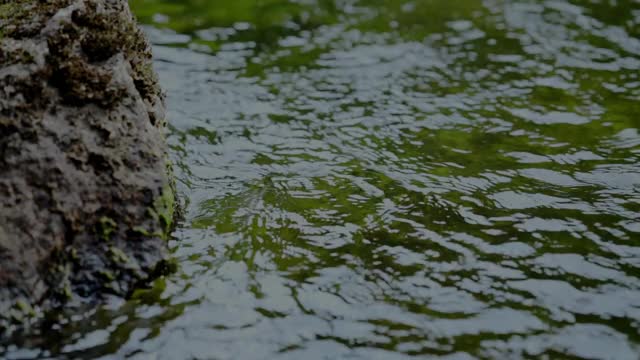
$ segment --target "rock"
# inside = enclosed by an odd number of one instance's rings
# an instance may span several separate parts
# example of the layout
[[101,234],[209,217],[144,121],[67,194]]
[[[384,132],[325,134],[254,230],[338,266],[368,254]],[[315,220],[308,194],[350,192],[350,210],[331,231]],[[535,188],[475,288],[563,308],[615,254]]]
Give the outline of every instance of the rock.
[[138,28],[125,0],[0,0],[0,318],[20,318],[35,308],[47,310],[74,301],[99,301],[109,294],[125,296],[155,273],[166,257],[166,240],[172,225],[174,209],[174,193],[166,151],[163,97],[152,69],[150,47]]

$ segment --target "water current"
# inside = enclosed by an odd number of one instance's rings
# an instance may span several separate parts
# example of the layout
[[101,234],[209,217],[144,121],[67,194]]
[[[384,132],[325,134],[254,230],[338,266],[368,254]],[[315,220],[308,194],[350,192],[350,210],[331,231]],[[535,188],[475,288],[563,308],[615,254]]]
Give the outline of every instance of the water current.
[[577,358],[639,359],[640,351],[640,0],[563,1],[437,0],[132,0],[131,4],[154,45],[155,65],[167,95],[170,146],[185,214],[170,244],[179,269],[127,301],[116,301],[76,316],[40,335],[26,336],[17,344],[0,348],[6,358],[257,359],[404,359],[408,358],[481,359]]

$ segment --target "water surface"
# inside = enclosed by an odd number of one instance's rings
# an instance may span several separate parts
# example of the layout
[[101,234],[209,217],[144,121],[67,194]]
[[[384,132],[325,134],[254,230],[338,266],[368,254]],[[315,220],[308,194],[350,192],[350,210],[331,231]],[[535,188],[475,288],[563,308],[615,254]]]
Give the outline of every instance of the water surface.
[[170,245],[180,269],[127,302],[117,301],[56,326],[43,336],[24,337],[19,345],[0,348],[7,358],[256,359],[399,359],[440,355],[445,359],[504,358],[569,358],[638,359],[640,346],[640,1],[604,1],[394,0],[233,0],[131,0],[131,4],[154,44],[155,64],[168,97],[171,155],[175,163],[185,215]]

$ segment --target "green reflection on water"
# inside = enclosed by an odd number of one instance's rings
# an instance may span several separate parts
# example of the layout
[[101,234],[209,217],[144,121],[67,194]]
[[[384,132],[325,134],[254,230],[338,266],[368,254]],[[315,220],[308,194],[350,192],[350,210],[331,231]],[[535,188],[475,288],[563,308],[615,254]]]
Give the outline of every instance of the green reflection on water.
[[[640,241],[640,134],[640,4],[636,1],[392,1],[320,0],[280,1],[132,0],[130,5],[156,44],[156,64],[168,96],[171,147],[186,213],[171,245],[182,269],[137,293],[131,301],[90,316],[94,323],[74,321],[58,330],[58,344],[81,343],[94,354],[155,354],[161,358],[249,358],[256,349],[265,357],[362,358],[466,353],[479,358],[595,357],[634,358],[640,342]],[[100,346],[91,346],[92,335],[107,328],[108,336]],[[57,344],[54,353],[77,354]]]

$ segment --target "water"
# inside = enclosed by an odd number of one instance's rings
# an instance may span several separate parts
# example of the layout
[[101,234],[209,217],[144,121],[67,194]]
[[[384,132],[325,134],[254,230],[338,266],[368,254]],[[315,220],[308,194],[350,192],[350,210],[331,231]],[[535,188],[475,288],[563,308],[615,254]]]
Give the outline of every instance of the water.
[[640,1],[630,1],[320,0],[205,1],[133,0],[131,4],[155,45],[156,67],[168,96],[171,155],[175,163],[185,215],[170,245],[181,268],[128,302],[116,301],[54,327],[43,335],[34,334],[0,350],[8,358],[257,359],[399,359],[440,355],[447,359],[500,358],[569,358],[638,359],[640,346]]

